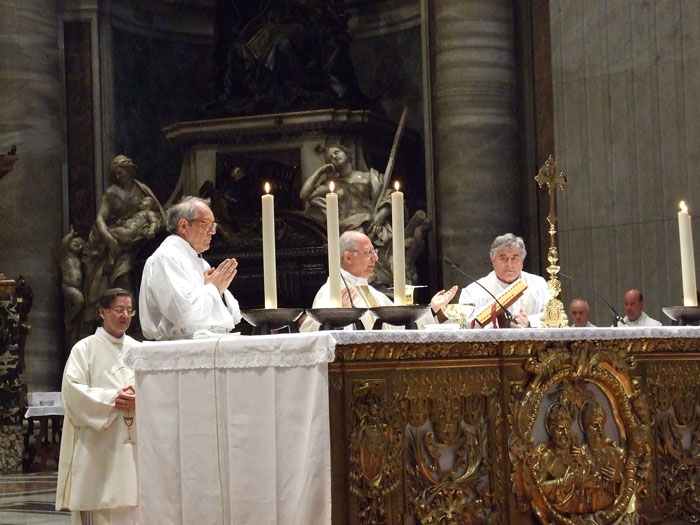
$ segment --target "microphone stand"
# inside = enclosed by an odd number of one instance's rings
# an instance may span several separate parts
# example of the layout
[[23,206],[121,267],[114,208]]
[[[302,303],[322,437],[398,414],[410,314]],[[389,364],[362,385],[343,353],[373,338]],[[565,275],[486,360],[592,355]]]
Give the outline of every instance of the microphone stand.
[[341,272],[340,276],[342,280],[346,290],[347,291],[349,300],[352,308],[355,308],[350,291],[350,290],[346,281],[344,277]]
[[624,320],[617,312],[612,305],[609,304],[608,301],[592,289],[587,286],[581,282],[579,282],[572,277],[569,276],[560,272],[559,271],[559,275],[567,279],[581,287],[585,290],[593,294],[597,298],[601,300],[611,311],[613,315],[613,326],[619,327],[620,323],[626,325]]
[[509,327],[511,323],[518,324],[514,317],[510,312],[488,289],[475,279],[465,272],[454,263],[447,257],[443,257],[443,261],[450,266],[455,269],[470,280],[471,282],[475,283],[483,289],[487,294],[493,298],[496,303],[502,310],[507,322]]

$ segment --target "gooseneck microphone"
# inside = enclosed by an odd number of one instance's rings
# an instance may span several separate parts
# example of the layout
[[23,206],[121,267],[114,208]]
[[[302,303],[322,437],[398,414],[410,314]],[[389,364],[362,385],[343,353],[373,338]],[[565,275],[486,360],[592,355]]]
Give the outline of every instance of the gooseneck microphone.
[[559,272],[558,275],[563,277],[569,280],[580,287],[589,292],[602,301],[611,311],[613,315],[613,320],[612,324],[616,327],[620,324],[626,325],[624,319],[620,316],[612,305],[608,301],[595,291],[581,282],[568,275]]
[[508,323],[509,328],[511,323],[518,324],[514,317],[506,307],[484,286],[478,281],[462,270],[459,266],[454,263],[447,257],[443,257],[442,260],[451,267],[455,269],[470,280],[470,282],[476,283],[479,286],[490,295],[502,310],[505,318]]
[[347,291],[349,300],[352,308],[355,308],[355,306],[353,302],[350,290],[346,281],[342,273],[340,275],[346,290]]

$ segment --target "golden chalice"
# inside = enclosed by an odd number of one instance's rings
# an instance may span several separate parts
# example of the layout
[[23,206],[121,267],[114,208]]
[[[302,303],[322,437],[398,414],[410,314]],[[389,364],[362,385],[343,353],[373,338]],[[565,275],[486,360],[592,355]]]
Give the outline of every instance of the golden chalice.
[[443,312],[450,321],[459,325],[460,329],[464,329],[469,328],[469,320],[473,313],[476,305],[473,303],[451,303],[443,306]]

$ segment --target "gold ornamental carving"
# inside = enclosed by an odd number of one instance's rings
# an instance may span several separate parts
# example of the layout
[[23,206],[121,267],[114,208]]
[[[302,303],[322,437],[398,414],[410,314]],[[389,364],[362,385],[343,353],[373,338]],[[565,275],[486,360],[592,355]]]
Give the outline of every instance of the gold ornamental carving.
[[401,434],[392,423],[391,413],[387,405],[387,385],[384,379],[353,380],[352,387],[352,400],[350,406],[354,421],[350,441],[349,468],[350,491],[358,500],[358,518],[360,523],[378,525],[390,522],[387,496],[396,490],[401,480]]
[[556,163],[551,155],[540,169],[535,179],[539,186],[547,185],[549,200],[549,212],[547,219],[549,225],[550,245],[547,258],[549,263],[546,269],[550,277],[547,283],[548,290],[552,298],[547,302],[542,319],[542,327],[559,328],[567,326],[567,319],[562,302],[558,298],[561,291],[561,283],[558,278],[560,268],[558,264],[558,252],[555,239],[557,218],[556,213],[556,196],[555,192],[557,185],[562,189],[567,185],[567,180],[563,173],[556,174]]
[[405,523],[455,525],[502,522],[504,514],[504,497],[501,470],[492,466],[503,464],[502,450],[498,443],[497,435],[503,424],[500,390],[500,380],[497,373],[463,369],[432,371],[425,373],[403,372],[394,385],[395,392],[394,405],[397,411],[396,419],[402,428],[406,428],[405,449],[405,477],[406,517],[412,518]]
[[647,379],[651,400],[655,405],[657,465],[657,490],[663,502],[661,509],[664,520],[680,520],[693,523],[700,521],[700,415],[698,411],[700,400],[700,363],[691,363],[660,365],[654,366]]
[[609,524],[626,522],[637,518],[637,499],[643,495],[649,474],[651,439],[648,405],[637,380],[629,375],[635,364],[634,359],[625,352],[612,350],[603,344],[587,341],[554,344],[549,349],[527,359],[524,369],[531,376],[525,383],[512,385],[509,448],[512,469],[511,478],[519,511],[532,511],[542,523],[571,524]]

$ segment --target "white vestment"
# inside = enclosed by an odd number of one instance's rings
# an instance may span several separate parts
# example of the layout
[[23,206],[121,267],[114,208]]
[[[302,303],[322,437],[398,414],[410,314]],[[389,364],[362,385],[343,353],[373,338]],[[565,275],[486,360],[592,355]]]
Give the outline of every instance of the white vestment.
[[634,321],[630,321],[626,315],[623,319],[625,324],[621,325],[622,326],[632,327],[649,326],[662,326],[662,323],[652,318],[642,311],[638,319]]
[[[592,327],[596,327],[597,326],[593,324],[589,321],[588,321],[585,327],[588,328]],[[572,324],[571,323],[570,327],[577,327],[576,325]]]
[[[353,298],[353,305],[358,308],[368,308],[380,306],[392,306],[393,302],[385,294],[368,284],[367,280],[353,275],[341,268],[341,275],[349,287],[357,289],[358,295],[357,299]],[[313,302],[313,308],[327,308],[331,307],[330,298],[330,287],[328,279],[325,284],[318,291]],[[368,310],[364,313],[360,319],[366,330],[372,330],[376,320],[376,316]],[[300,328],[301,332],[316,331],[320,328],[320,324],[307,317],[302,324]],[[430,312],[415,321],[419,327],[428,324],[433,324],[436,322]],[[384,323],[383,328],[385,329],[398,328]],[[345,329],[353,329],[352,325]]]
[[[138,500],[136,444],[123,443],[129,433],[123,417],[124,413],[114,408],[118,389],[134,384],[134,372],[125,366],[122,359],[125,351],[137,341],[127,335],[116,339],[100,327],[95,334],[81,340],[74,346],[66,363],[63,377],[61,396],[65,413],[60,451],[56,498],[56,509],[69,509],[73,511],[100,510],[137,506]],[[136,426],[131,426],[130,433],[136,442]]]
[[146,261],[142,277],[139,300],[139,312],[142,331],[146,338],[159,340],[178,339],[189,337],[199,330],[225,333],[231,331],[241,318],[238,302],[227,289],[224,293],[223,299],[215,285],[204,283],[204,272],[211,267],[204,259],[200,257],[186,240],[176,235],[169,235]]
[[[524,292],[508,309],[515,316],[521,309],[525,312],[532,327],[541,327],[541,317],[547,303],[551,297],[547,289],[546,282],[542,277],[522,271],[519,278],[527,284],[527,288]],[[474,282],[462,289],[458,303],[471,303],[475,305],[474,316],[486,305],[494,299],[476,283]],[[499,280],[493,270],[486,276],[477,281],[498,298],[503,291],[511,285]],[[489,323],[485,328],[493,326]],[[480,327],[477,322],[474,327]]]

